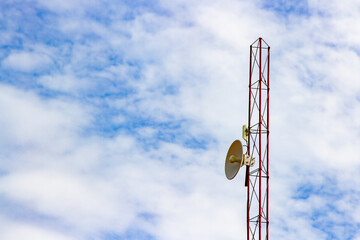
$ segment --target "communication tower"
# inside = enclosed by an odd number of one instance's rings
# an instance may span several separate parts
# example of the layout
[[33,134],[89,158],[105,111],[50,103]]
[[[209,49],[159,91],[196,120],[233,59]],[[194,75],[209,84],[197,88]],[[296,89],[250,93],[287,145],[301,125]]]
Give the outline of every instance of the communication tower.
[[269,239],[269,107],[270,47],[262,38],[259,38],[250,46],[249,92],[248,107],[248,124],[243,126],[243,138],[246,142],[246,154],[243,154],[243,144],[238,140],[234,141],[230,147],[225,162],[225,171],[226,177],[230,180],[234,178],[241,167],[246,165],[245,182],[247,189],[247,240],[256,240]]

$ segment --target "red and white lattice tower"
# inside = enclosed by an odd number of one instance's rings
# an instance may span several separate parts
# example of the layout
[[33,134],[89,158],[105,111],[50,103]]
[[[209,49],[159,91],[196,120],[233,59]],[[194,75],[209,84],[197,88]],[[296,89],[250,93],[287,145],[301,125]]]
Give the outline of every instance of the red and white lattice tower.
[[255,166],[251,168],[247,165],[245,184],[247,187],[247,240],[256,240],[269,239],[269,89],[270,53],[270,47],[262,38],[258,38],[250,47],[249,93],[248,130],[247,154],[256,159]]

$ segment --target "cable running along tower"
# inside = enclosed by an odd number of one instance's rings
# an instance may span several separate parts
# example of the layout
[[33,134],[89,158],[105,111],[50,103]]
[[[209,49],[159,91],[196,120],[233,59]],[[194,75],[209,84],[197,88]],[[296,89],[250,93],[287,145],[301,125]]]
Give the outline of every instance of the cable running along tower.
[[246,165],[245,182],[247,189],[247,240],[269,240],[269,96],[270,58],[270,47],[262,38],[258,38],[254,43],[250,45],[250,57],[248,113],[248,124],[243,126],[243,132],[242,136],[246,143],[246,154],[243,154],[243,146],[239,140],[234,141],[230,147],[225,162],[225,172],[226,176],[229,180],[234,178],[241,167]]

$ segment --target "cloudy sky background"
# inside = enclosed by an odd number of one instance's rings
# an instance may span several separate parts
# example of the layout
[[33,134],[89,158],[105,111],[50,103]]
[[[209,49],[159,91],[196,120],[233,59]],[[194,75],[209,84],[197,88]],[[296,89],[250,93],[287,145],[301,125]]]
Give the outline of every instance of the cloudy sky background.
[[249,45],[261,35],[271,47],[270,158],[270,238],[278,239],[360,239],[360,27],[360,3],[354,0],[340,1],[311,0],[307,1],[225,0],[120,1],[58,0],[2,0],[0,6],[0,239],[12,240],[35,239],[57,240],[66,239],[182,240],[187,239],[245,239],[246,197],[243,171],[231,182],[225,178],[223,164],[227,149],[234,139],[241,138],[241,126],[247,122],[247,107],[249,56]]

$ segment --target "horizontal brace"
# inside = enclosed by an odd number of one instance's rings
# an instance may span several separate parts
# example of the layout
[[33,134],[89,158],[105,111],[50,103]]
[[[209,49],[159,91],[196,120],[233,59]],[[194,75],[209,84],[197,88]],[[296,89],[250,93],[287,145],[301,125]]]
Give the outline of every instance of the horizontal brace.
[[[261,47],[262,50],[263,49],[268,49],[270,47]],[[251,48],[254,48],[259,49],[260,47],[251,46],[253,47]]]
[[[266,91],[270,89],[268,88],[261,88],[262,92],[263,91]],[[261,89],[257,87],[251,87],[251,89],[257,90]]]
[[[256,130],[252,130],[252,132],[250,127],[249,130],[249,134],[261,134],[259,133],[264,134],[270,133],[269,132],[268,130],[260,130],[262,131]],[[262,126],[264,126],[263,124]]]
[[[270,91],[266,88],[262,88],[261,91],[262,91],[262,95],[263,94],[268,91]],[[252,89],[251,87],[252,91],[258,91],[261,89],[257,88],[253,87]],[[255,99],[254,97],[253,99]],[[266,100],[266,97],[265,98]]]
[[[253,130],[251,131],[255,132],[260,132],[257,128],[254,127],[258,127],[260,124],[260,123],[256,123],[252,125],[253,126],[248,127],[249,131]],[[264,126],[266,126],[263,124],[267,124],[266,123],[265,119],[262,118],[263,122],[262,120],[261,125]],[[267,129],[262,129],[261,132],[262,132],[266,131],[266,132],[270,130]],[[253,118],[257,118],[256,119],[260,116],[256,115],[258,116],[253,116]],[[261,116],[263,117],[265,116]]]
[[[260,176],[256,175],[252,175],[250,174],[251,177],[257,177],[258,178]],[[269,177],[267,176],[261,176],[261,178],[264,178],[269,179]]]
[[[256,220],[250,220],[250,222],[254,223],[258,223],[258,221]],[[269,221],[261,221],[261,223],[269,223]]]

